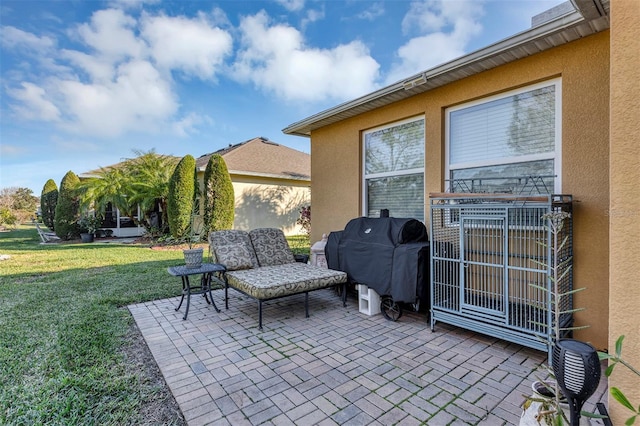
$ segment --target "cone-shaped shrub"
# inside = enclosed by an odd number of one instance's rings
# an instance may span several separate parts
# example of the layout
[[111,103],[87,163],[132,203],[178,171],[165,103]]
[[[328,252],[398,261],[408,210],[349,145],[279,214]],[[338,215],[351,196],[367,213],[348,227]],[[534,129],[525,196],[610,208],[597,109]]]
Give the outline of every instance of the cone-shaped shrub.
[[196,173],[196,162],[193,156],[187,155],[179,161],[171,177],[169,182],[167,206],[167,212],[170,234],[175,238],[181,238],[188,234],[191,218],[194,202],[194,196],[196,189],[195,185],[196,181],[195,177]]
[[79,218],[79,200],[76,192],[77,186],[81,180],[70,170],[62,179],[58,196],[58,201],[55,210],[54,227],[56,234],[62,239],[67,240],[79,237],[80,231],[77,222]]
[[204,218],[205,230],[207,234],[212,231],[231,229],[234,221],[234,191],[230,176],[224,159],[219,154],[214,154],[210,158],[205,170],[204,179]]
[[58,199],[58,195],[59,193],[57,185],[53,179],[49,179],[45,184],[42,190],[40,199],[41,209],[41,215],[43,222],[50,230],[55,231],[55,226],[54,222],[55,216],[55,211]]

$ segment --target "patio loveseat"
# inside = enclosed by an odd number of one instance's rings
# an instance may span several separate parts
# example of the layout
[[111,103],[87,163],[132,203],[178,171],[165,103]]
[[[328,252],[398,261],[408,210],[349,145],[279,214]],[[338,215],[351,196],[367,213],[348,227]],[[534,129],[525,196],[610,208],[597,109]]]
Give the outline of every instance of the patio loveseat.
[[343,306],[346,306],[346,287],[347,277],[346,273],[304,263],[296,262],[282,231],[276,228],[259,228],[250,231],[232,230],[214,231],[209,234],[209,243],[214,262],[221,264],[227,268],[222,277],[225,283],[225,306],[228,310],[228,288],[230,287],[258,301],[259,329],[262,329],[262,305],[264,301],[305,293],[305,315],[309,318],[308,301],[308,292],[343,285],[342,296]]

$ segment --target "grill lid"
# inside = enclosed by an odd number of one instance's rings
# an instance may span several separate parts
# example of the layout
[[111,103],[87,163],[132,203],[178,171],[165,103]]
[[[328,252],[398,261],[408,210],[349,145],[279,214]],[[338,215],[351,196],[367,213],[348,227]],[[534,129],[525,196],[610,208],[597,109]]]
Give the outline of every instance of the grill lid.
[[397,246],[397,245],[415,242],[423,242],[428,241],[428,234],[425,225],[417,219],[399,218],[388,217],[386,218],[374,218],[361,217],[350,220],[347,224],[343,232],[342,238],[355,239],[368,243]]

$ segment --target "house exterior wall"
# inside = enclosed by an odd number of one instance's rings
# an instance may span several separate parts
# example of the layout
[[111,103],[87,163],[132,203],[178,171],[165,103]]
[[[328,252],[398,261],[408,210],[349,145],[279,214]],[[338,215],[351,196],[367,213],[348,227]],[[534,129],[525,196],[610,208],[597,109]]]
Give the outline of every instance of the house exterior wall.
[[574,286],[589,288],[576,296],[575,305],[587,310],[575,315],[577,325],[590,325],[589,329],[576,333],[576,337],[591,341],[598,349],[607,347],[608,326],[609,234],[607,213],[609,206],[609,151],[608,147],[609,107],[609,32],[605,31],[505,65],[332,125],[313,131],[311,135],[311,153],[313,184],[312,198],[314,205],[312,225],[312,241],[319,240],[323,233],[343,229],[349,219],[362,215],[362,180],[361,135],[364,130],[416,116],[425,117],[425,214],[428,218],[428,193],[444,191],[445,108],[557,77],[562,77],[562,192],[574,195]]
[[[610,237],[609,279],[610,287],[609,319],[610,323],[609,348],[613,348],[618,336],[625,335],[622,357],[635,367],[640,370],[640,293],[638,289],[640,275],[638,268],[640,260],[640,57],[640,2],[625,0],[611,0],[611,75],[610,174],[610,202],[609,215]],[[640,379],[621,366],[617,366],[608,384],[617,387],[624,392],[634,406],[640,404]],[[632,414],[610,397],[609,410],[614,424],[623,424]]]
[[[230,172],[230,176],[234,190],[235,206],[234,229],[248,230],[260,227],[275,227],[283,230],[286,235],[296,235],[304,233],[296,223],[301,207],[310,205],[310,182],[306,180],[287,179],[272,177],[250,176]],[[198,172],[199,187],[203,187],[204,172]]]
[[234,229],[248,230],[260,227],[274,227],[282,229],[286,235],[295,235],[303,232],[296,223],[301,207],[310,205],[309,181],[275,179],[247,176],[231,175],[234,190],[235,200],[235,210]]

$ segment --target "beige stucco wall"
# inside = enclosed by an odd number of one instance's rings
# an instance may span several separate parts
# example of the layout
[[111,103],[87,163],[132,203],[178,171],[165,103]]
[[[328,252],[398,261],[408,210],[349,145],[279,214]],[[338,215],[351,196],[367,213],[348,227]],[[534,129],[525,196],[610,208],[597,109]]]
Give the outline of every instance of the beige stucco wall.
[[[235,204],[234,229],[250,230],[260,227],[275,227],[283,230],[286,235],[296,235],[303,234],[302,229],[295,223],[299,217],[299,211],[301,207],[310,205],[310,182],[306,180],[287,179],[231,173],[230,176],[234,190]],[[198,172],[199,187],[203,187],[204,172]]]
[[295,223],[299,216],[300,207],[310,205],[310,190],[308,181],[288,180],[249,176],[231,175],[234,190],[235,200],[235,210],[234,229],[248,230],[260,227],[276,227],[282,229],[286,235],[295,235],[303,233],[302,229]]
[[[610,191],[611,197],[609,214],[610,236],[610,295],[609,312],[610,324],[609,347],[613,348],[617,336],[624,335],[623,357],[640,370],[640,148],[640,2],[631,0],[611,0],[611,115],[610,138]],[[610,379],[609,386],[615,386],[623,391],[636,408],[640,404],[640,378],[630,373],[624,367],[618,366]],[[609,397],[609,410],[615,425],[623,424],[631,413]]]
[[[586,312],[576,314],[576,325],[590,325],[589,330],[576,333],[578,338],[591,341],[599,348],[607,347],[608,315],[608,266],[609,152],[608,148],[609,108],[609,32],[606,31],[494,69],[385,107],[315,131],[311,134],[311,151],[313,184],[312,195],[314,210],[312,225],[312,241],[318,240],[324,232],[342,229],[348,220],[361,214],[361,148],[360,137],[363,130],[415,116],[423,115],[425,119],[426,156],[425,193],[442,191],[444,187],[444,128],[445,108],[548,79],[562,77],[562,139],[563,143],[562,170],[562,193],[572,194],[575,200],[574,213],[574,270],[575,286],[589,288],[576,296],[576,306],[586,308]],[[428,217],[428,206],[424,207]]]

